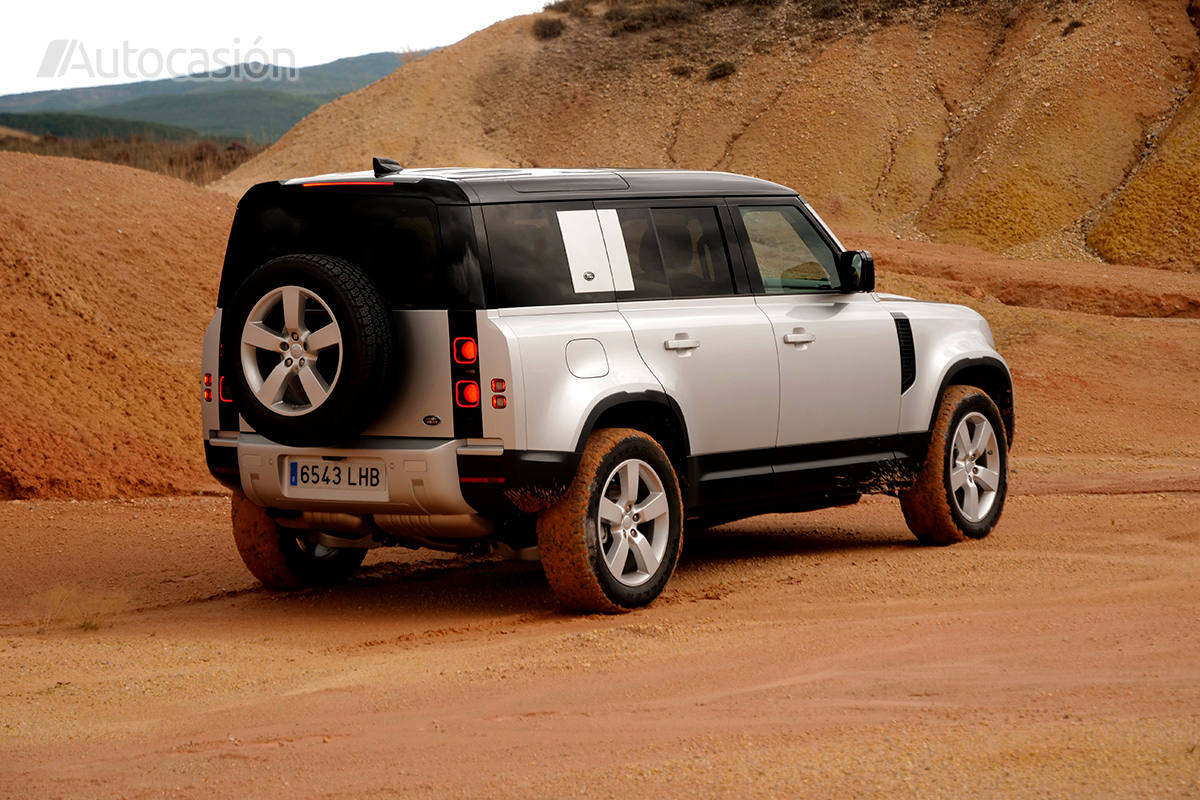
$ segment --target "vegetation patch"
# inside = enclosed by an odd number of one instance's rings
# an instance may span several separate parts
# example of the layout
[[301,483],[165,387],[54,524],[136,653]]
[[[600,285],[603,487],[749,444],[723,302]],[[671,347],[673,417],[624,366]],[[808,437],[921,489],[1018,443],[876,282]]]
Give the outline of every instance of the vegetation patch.
[[560,17],[540,16],[535,18],[532,24],[532,32],[535,38],[541,40],[545,40],[560,37],[566,28],[566,24]]
[[737,70],[736,65],[728,61],[721,61],[713,65],[708,71],[706,75],[707,80],[712,81],[724,78],[733,75]]
[[24,152],[39,155],[68,157],[123,165],[167,175],[203,186],[219,178],[259,153],[264,146],[236,141],[219,142],[208,140],[157,140],[140,136],[125,137],[65,138],[48,135],[31,139],[25,136],[0,137],[0,151]]

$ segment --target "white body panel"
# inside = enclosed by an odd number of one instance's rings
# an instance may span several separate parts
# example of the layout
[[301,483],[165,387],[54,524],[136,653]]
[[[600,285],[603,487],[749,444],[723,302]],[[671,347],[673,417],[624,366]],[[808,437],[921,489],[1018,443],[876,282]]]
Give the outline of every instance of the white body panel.
[[894,319],[867,294],[795,294],[758,296],[757,303],[770,320],[779,359],[780,381],[780,408],[777,444],[782,447],[794,445],[896,434],[899,411],[900,364]]
[[[451,393],[450,354],[447,312],[435,310],[407,310],[393,313],[399,367],[394,385],[382,388],[389,397],[382,414],[363,433],[367,436],[422,437],[447,438],[452,427],[453,401]],[[430,426],[423,421],[428,416],[435,416],[442,421],[438,425]]]
[[779,409],[778,368],[770,324],[751,296],[721,298],[654,300],[621,302],[619,306],[633,333],[639,352],[669,396],[679,405],[686,423],[693,455],[774,447]]
[[[500,309],[497,324],[510,335],[520,355],[520,377],[510,401],[516,413],[523,414],[525,435],[517,437],[516,448],[532,450],[575,451],[588,416],[600,401],[618,393],[662,392],[662,387],[639,357],[629,326],[613,302],[525,309]],[[593,339],[602,344],[610,368],[602,377],[582,378],[572,374],[567,361],[567,343],[580,338]]]
[[919,432],[929,430],[943,378],[957,363],[972,359],[987,358],[1008,368],[1007,364],[995,349],[992,335],[985,319],[972,309],[962,306],[918,301],[892,296],[880,296],[880,305],[885,311],[902,313],[909,319],[913,332],[916,361],[916,380],[900,399],[899,433]]

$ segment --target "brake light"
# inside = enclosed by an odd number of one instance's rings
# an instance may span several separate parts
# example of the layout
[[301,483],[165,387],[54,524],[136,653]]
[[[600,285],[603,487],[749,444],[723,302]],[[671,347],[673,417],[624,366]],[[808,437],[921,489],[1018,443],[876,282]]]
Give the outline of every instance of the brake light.
[[302,184],[303,188],[316,187],[347,186],[371,186],[392,187],[394,182],[364,181],[325,181],[321,182],[311,182]]
[[464,408],[473,408],[479,405],[481,393],[479,386],[475,381],[464,380],[456,382],[455,388],[455,398],[458,406]]
[[463,364],[474,364],[478,357],[478,347],[476,342],[473,338],[467,337],[454,338],[453,347],[454,359],[456,363]]
[[218,396],[220,401],[226,403],[232,403],[232,398],[226,396],[224,388],[224,376],[220,376],[218,383]]

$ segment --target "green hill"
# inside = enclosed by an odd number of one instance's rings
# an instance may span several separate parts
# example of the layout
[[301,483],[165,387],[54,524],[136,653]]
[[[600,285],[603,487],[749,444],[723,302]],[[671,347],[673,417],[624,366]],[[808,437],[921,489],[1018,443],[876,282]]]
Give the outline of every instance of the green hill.
[[[186,128],[210,137],[247,139],[270,144],[315,108],[339,96],[363,88],[396,70],[406,61],[430,51],[407,53],[377,53],[337,60],[330,63],[297,69],[258,64],[239,64],[221,70],[184,77],[108,86],[39,92],[0,96],[0,112],[15,113],[54,112],[139,121],[136,133],[141,133],[147,123]],[[78,133],[54,133],[58,136],[107,136],[118,127],[97,127],[86,120],[75,120],[76,128],[59,119],[55,130],[78,130]],[[165,129],[152,134],[160,138],[182,136],[177,132],[169,135]]]
[[273,142],[303,117],[337,95],[299,96],[280,91],[239,88],[216,92],[209,92],[178,96],[152,96],[97,108],[92,112],[102,116],[159,123],[190,129],[209,137],[253,140],[259,142]]
[[391,73],[406,61],[428,52],[416,53],[377,53],[341,59],[326,64],[292,70],[268,65],[239,65],[212,72],[183,77],[105,86],[37,92],[0,96],[0,112],[33,111],[87,111],[149,97],[179,96],[218,93],[234,90],[277,92],[295,96],[331,97],[355,91]]
[[115,118],[100,115],[58,112],[39,113],[0,113],[0,125],[38,135],[50,135],[60,138],[76,138],[81,139],[142,137],[149,140],[176,141],[202,138],[197,131],[178,126],[149,121]]

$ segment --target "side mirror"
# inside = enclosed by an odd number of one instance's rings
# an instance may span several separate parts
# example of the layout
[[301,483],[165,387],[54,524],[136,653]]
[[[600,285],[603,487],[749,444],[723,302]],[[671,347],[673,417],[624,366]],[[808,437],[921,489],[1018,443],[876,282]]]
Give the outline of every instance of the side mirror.
[[843,292],[870,292],[875,290],[875,280],[873,256],[869,251],[862,250],[842,251],[837,258],[837,269],[840,287]]

